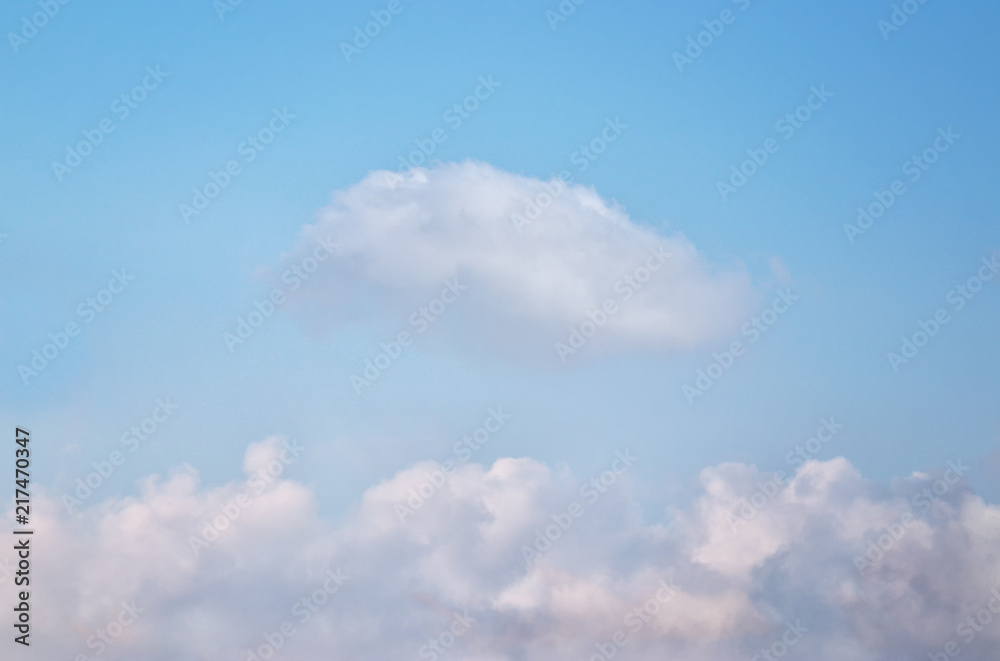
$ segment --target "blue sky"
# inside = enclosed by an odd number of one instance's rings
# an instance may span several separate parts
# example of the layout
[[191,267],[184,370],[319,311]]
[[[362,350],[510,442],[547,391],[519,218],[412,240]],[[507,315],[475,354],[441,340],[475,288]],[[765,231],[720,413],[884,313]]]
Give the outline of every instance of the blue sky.
[[[453,441],[480,425],[490,407],[501,406],[513,417],[475,460],[488,466],[498,457],[524,457],[590,476],[626,446],[645,459],[633,474],[646,521],[666,521],[668,507],[695,499],[700,471],[728,461],[787,471],[785,455],[831,416],[846,427],[817,458],[846,457],[865,477],[885,485],[918,471],[933,473],[959,457],[974,466],[968,484],[989,502],[996,501],[1000,353],[995,350],[1000,294],[992,280],[958,311],[946,297],[1000,250],[996,197],[998,69],[995,4],[927,2],[886,40],[877,23],[891,19],[892,2],[843,2],[821,7],[758,2],[616,3],[588,0],[552,28],[557,2],[401,0],[401,11],[348,63],[340,47],[389,3],[245,2],[220,16],[209,0],[194,3],[68,3],[25,43],[1,46],[0,167],[1,419],[6,427],[30,424],[39,444],[35,480],[56,494],[68,491],[165,397],[179,409],[102,489],[101,499],[135,495],[140,478],[190,463],[210,486],[237,480],[246,446],[274,434],[294,437],[310,450],[310,460],[288,470],[316,493],[319,510],[336,522],[349,514],[367,489],[422,461],[447,459]],[[444,163],[478,162],[533,180],[547,181],[561,171],[626,213],[632,224],[661,236],[684,235],[711,270],[742,272],[750,292],[724,330],[690,348],[624,341],[561,365],[552,353],[514,357],[475,334],[475,308],[446,315],[360,396],[349,381],[442,285],[421,286],[354,303],[377,313],[348,317],[316,291],[277,312],[231,353],[223,338],[273,287],[337,192],[356,190],[373,171],[393,169],[437,128],[447,137],[431,155]],[[689,404],[682,389],[742,334],[737,329],[789,288],[801,298],[704,395]],[[954,314],[911,362],[894,371],[886,357],[942,307]],[[843,228],[898,178],[907,187],[883,217],[851,244]],[[82,332],[27,384],[17,369],[70,321]],[[186,223],[179,209],[232,159],[241,169],[206,209]],[[724,200],[716,186],[770,138],[779,146],[744,186]],[[114,129],[61,181],[52,165],[107,117]],[[89,324],[76,309],[124,268],[135,279]],[[680,72],[673,57],[726,9],[734,20]],[[914,182],[903,172],[904,163],[934,144],[940,128],[961,136]],[[584,170],[573,155],[600,134],[609,119],[628,127]],[[833,94],[789,137],[776,123],[803,105],[818,86]],[[146,79],[149,66],[166,74],[124,118],[111,104]],[[445,114],[477,89],[484,77],[498,86],[456,128]],[[267,126],[278,110],[288,124],[247,163],[244,141]],[[4,32],[16,31],[38,6],[18,0],[0,10]]]
[[[762,4],[692,3],[680,9],[640,3],[626,10],[591,1],[550,30],[544,3],[409,3],[350,64],[338,48],[376,7],[245,3],[219,20],[209,2],[196,8],[67,5],[17,53],[7,50],[5,111],[4,194],[5,419],[27,414],[48,422],[52,436],[81,446],[79,460],[101,449],[157,396],[169,394],[185,405],[156,451],[163,461],[194,460],[212,476],[262,427],[326,443],[343,436],[379,439],[407,429],[425,439],[407,450],[413,459],[434,448],[433,436],[453,437],[493,401],[517,410],[524,446],[504,448],[555,460],[600,462],[605,435],[625,429],[681,479],[709,463],[734,458],[768,465],[825,414],[851,422],[841,451],[880,479],[934,466],[952,456],[982,457],[997,444],[997,421],[989,405],[998,367],[988,330],[996,320],[995,294],[989,287],[900,375],[888,370],[885,354],[997,245],[990,171],[996,148],[989,29],[994,10],[983,2],[952,10],[929,3],[886,42],[875,24],[892,9],[863,3],[777,12]],[[361,400],[344,391],[346,373],[375,338],[366,335],[311,337],[283,318],[233,358],[218,338],[261,289],[254,272],[286,251],[335,190],[347,188],[373,169],[398,168],[398,159],[439,126],[449,135],[432,156],[447,161],[478,160],[541,179],[567,168],[643,225],[684,233],[714,262],[744,261],[767,296],[770,258],[783,260],[803,293],[802,304],[708,397],[689,408],[679,390],[711,353],[598,362],[550,376],[453,355],[423,355]],[[137,276],[125,295],[26,388],[16,372],[51,331],[74,319],[74,308],[123,266]],[[855,246],[847,242],[842,226],[947,125],[963,137]],[[204,213],[185,226],[177,209],[269,119],[273,108],[285,108],[297,117]],[[769,136],[786,143],[742,190],[723,203],[714,185]],[[60,184],[50,164],[105,117],[114,118],[116,130]],[[728,6],[737,18],[703,55],[679,73],[670,56]],[[787,142],[774,129],[775,122],[805,102],[813,85],[825,85],[835,96]],[[629,129],[583,173],[569,158],[599,132],[606,117],[620,117]],[[463,125],[452,131],[442,114],[473,91],[484,74],[501,85]],[[141,81],[148,65],[170,74],[122,121],[110,103]],[[75,458],[52,455],[49,478],[72,477]],[[5,23],[15,25],[31,5],[7,7]],[[440,387],[421,385],[427,373],[443,375]]]

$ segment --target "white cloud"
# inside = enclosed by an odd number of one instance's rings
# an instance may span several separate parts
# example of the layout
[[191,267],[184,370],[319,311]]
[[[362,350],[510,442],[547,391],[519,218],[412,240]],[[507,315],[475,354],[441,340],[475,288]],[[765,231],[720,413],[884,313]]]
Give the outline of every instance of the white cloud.
[[[553,183],[505,172],[483,163],[467,162],[413,171],[407,178],[393,181],[387,172],[375,172],[356,185],[335,195],[332,205],[320,213],[318,221],[304,229],[302,242],[282,259],[281,271],[300,265],[317,251],[317,240],[333,246],[334,258],[326,260],[307,278],[274,279],[287,291],[299,279],[303,281],[289,306],[330,326],[375,317],[403,330],[415,330],[408,322],[409,314],[435,297],[449,277],[467,288],[445,313],[440,326],[472,326],[473,345],[490,345],[519,353],[541,349],[549,351],[609,298],[619,309],[590,343],[598,350],[641,348],[659,350],[683,349],[731,332],[747,315],[757,298],[741,265],[719,268],[709,264],[683,235],[666,236],[635,223],[620,206],[604,201],[594,190],[575,184],[565,187],[530,226],[517,229],[511,216],[523,214],[529,203],[554,190]],[[648,274],[646,263],[659,270]],[[635,275],[646,282],[626,281]]]
[[[628,658],[710,660],[752,655],[779,638],[789,620],[810,629],[795,648],[795,656],[820,660],[919,658],[955,639],[973,660],[1000,646],[1000,614],[968,644],[955,633],[962,620],[987,604],[1000,582],[1000,512],[958,484],[928,512],[915,511],[911,496],[930,479],[916,475],[885,490],[863,479],[847,461],[809,462],[783,484],[734,531],[729,516],[771,477],[745,465],[728,464],[703,471],[701,496],[667,525],[638,521],[628,489],[613,487],[585,511],[533,568],[525,564],[521,549],[573,501],[584,502],[572,476],[526,458],[498,460],[491,468],[470,464],[459,468],[422,507],[401,522],[392,508],[441,467],[425,461],[369,489],[346,521],[336,527],[319,516],[311,490],[281,474],[259,490],[253,477],[282,461],[282,440],[271,438],[247,449],[247,480],[206,489],[190,467],[144,481],[139,496],[102,502],[69,517],[56,497],[35,495],[32,599],[35,634],[28,658],[149,659],[244,659],[286,620],[295,627],[276,658],[293,661],[317,658],[418,658],[421,645],[447,631],[456,612],[476,622],[456,640],[453,659],[587,659],[618,631],[627,635]],[[916,513],[915,523],[862,574],[852,559],[906,512]],[[251,500],[213,542],[195,555],[189,542],[243,494]],[[107,626],[132,600],[143,612],[98,656],[96,630]],[[658,612],[634,631],[624,618],[645,603]],[[652,601],[663,580],[672,580],[676,593],[661,602]],[[3,611],[10,613],[11,578],[2,576]],[[348,578],[339,588],[326,572],[339,567]],[[308,610],[302,600],[318,596],[325,603]]]

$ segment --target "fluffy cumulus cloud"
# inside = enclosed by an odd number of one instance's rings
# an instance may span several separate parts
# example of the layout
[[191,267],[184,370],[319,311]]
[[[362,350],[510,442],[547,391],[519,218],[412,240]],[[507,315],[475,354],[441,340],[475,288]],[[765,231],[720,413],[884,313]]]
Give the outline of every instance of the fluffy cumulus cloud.
[[315,322],[329,326],[375,318],[416,335],[433,328],[465,326],[476,345],[523,352],[542,349],[552,354],[556,341],[568,342],[572,328],[585,335],[592,350],[640,348],[666,350],[689,347],[732,331],[747,315],[757,298],[741,265],[713,266],[681,234],[666,236],[634,222],[622,208],[601,198],[593,189],[555,179],[544,181],[506,172],[483,163],[467,162],[415,169],[405,177],[380,171],[338,194],[275,271],[275,282],[293,298],[290,305]]
[[[491,466],[421,463],[370,488],[347,518],[333,525],[319,514],[312,490],[288,477],[286,469],[309,454],[292,442],[272,437],[247,449],[244,481],[206,488],[189,466],[144,482],[137,496],[105,501],[69,515],[57,496],[36,495],[32,591],[34,644],[20,655],[32,659],[213,659],[471,659],[495,661],[609,658],[715,660],[787,657],[826,660],[925,659],[950,647],[971,660],[991,658],[1000,644],[1000,508],[985,503],[952,474],[911,476],[887,489],[863,479],[845,459],[806,463],[793,475],[779,480],[748,465],[728,464],[706,469],[694,504],[655,523],[645,521],[629,487],[637,458],[626,452],[609,457],[607,472],[581,478],[525,458],[502,458]],[[3,611],[12,613],[14,557],[0,553]]]

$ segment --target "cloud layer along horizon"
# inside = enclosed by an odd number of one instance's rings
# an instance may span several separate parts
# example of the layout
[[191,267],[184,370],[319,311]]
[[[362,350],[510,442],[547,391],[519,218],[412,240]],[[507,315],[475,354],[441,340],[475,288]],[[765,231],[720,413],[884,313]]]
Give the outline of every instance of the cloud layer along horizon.
[[[985,503],[956,480],[933,502],[919,493],[945,479],[916,474],[887,488],[866,481],[846,459],[808,462],[782,482],[745,464],[725,464],[702,471],[700,492],[690,508],[663,513],[646,522],[635,497],[629,464],[643,461],[626,452],[608,459],[608,473],[580,478],[526,458],[500,458],[490,467],[467,463],[446,476],[437,462],[422,462],[368,489],[344,521],[333,524],[319,513],[313,491],[285,474],[305,451],[276,437],[249,446],[244,463],[246,480],[215,487],[204,487],[191,466],[145,480],[136,496],[89,502],[69,515],[59,493],[35,495],[35,538],[32,594],[35,631],[30,659],[241,660],[280,642],[276,658],[298,661],[317,659],[436,658],[433,641],[452,658],[484,660],[589,659],[617,638],[635,661],[749,659],[763,648],[821,661],[924,658],[953,640],[967,659],[985,659],[1000,646],[1000,612],[983,624],[991,604],[1000,611],[1000,508]],[[10,589],[15,561],[7,550],[0,579]],[[12,589],[2,590],[4,609],[10,613]]]

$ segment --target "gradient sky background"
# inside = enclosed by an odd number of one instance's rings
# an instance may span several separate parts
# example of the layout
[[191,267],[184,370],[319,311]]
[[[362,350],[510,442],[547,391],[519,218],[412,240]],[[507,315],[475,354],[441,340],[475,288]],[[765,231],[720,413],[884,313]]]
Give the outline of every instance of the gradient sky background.
[[[94,660],[94,638],[130,599],[148,610],[101,659],[245,661],[328,570],[346,568],[351,582],[282,652],[284,660],[426,658],[423,646],[465,608],[480,622],[450,653],[471,661],[582,660],[669,576],[680,587],[657,619],[629,640],[629,660],[751,661],[800,617],[812,630],[788,658],[914,661],[946,647],[959,622],[994,596],[1000,616],[999,277],[956,313],[945,297],[1000,254],[997,202],[999,8],[995,2],[928,0],[894,33],[879,31],[894,12],[892,0],[805,4],[726,0],[668,3],[585,0],[560,24],[549,23],[560,0],[400,0],[402,10],[349,62],[340,48],[390,0],[345,3],[245,1],[220,17],[216,2],[15,0],[0,11],[0,427],[32,429],[33,659]],[[551,347],[653,245],[673,250],[662,274],[565,365]],[[357,394],[350,381],[440,288],[450,267],[470,288],[370,387]],[[336,240],[336,257],[233,352],[223,340],[321,236]],[[511,417],[484,448],[434,492],[435,502],[405,521],[396,506],[497,406]],[[781,289],[801,297],[701,398],[689,404],[681,388],[695,379]],[[626,450],[639,459],[537,562],[525,555],[589,479]],[[72,514],[63,501],[163,399],[177,411]],[[193,545],[280,451],[281,437],[294,438],[306,451],[205,550]],[[505,217],[565,169],[576,182],[532,229],[519,235]],[[949,323],[897,373],[886,357],[941,307],[953,311]],[[439,128],[446,132],[431,167],[390,188],[384,176]],[[843,228],[897,178],[908,190],[853,244]],[[202,213],[185,222],[180,207],[232,158],[243,168]],[[716,184],[772,137],[781,146],[738,192],[723,200]],[[52,165],[107,117],[115,129],[61,182]],[[18,369],[71,321],[82,333],[25,384]],[[831,418],[844,428],[793,476],[785,456]],[[906,179],[902,164],[934,143],[941,131],[961,136],[916,183]],[[122,269],[135,279],[88,325],[76,310]],[[674,56],[725,10],[735,19],[680,72]],[[238,149],[277,112],[295,117],[251,163]],[[806,102],[817,88],[833,94],[789,140],[776,123]],[[459,127],[449,126],[448,112],[484,81],[499,85]],[[152,69],[167,75],[123,120],[113,108]],[[611,122],[628,128],[584,171],[577,154]],[[994,659],[1000,625],[962,642],[966,661]],[[733,518],[775,470],[790,478],[737,526]],[[939,482],[949,464],[972,467],[922,510],[913,496]],[[23,44],[11,41],[41,2],[59,11]],[[0,611],[12,613],[11,549],[0,551]],[[12,475],[13,451],[3,451],[0,474]]]
[[[0,347],[0,420],[5,428],[30,424],[36,439],[36,480],[57,490],[68,489],[164,396],[181,406],[152,442],[105,485],[102,497],[132,493],[136,478],[188,462],[212,485],[236,478],[246,445],[274,433],[293,435],[313,453],[291,472],[316,489],[325,512],[336,519],[370,486],[421,459],[445,459],[453,440],[478,425],[490,406],[501,405],[514,416],[502,436],[479,457],[528,456],[587,475],[604,466],[615,448],[628,447],[645,459],[637,471],[650,488],[650,520],[685,493],[703,467],[730,460],[783,470],[785,452],[813,434],[822,416],[833,416],[847,428],[819,457],[847,456],[866,476],[886,482],[960,457],[978,467],[968,478],[979,492],[995,500],[996,464],[979,463],[997,450],[998,286],[990,283],[914,360],[895,375],[885,357],[1000,245],[996,206],[998,8],[993,2],[928,3],[886,42],[875,23],[890,16],[892,3],[849,1],[817,7],[754,2],[744,11],[722,0],[681,3],[587,1],[553,31],[543,15],[555,2],[404,1],[403,12],[349,64],[337,47],[385,3],[245,2],[221,21],[208,0],[197,3],[69,3],[18,52],[1,47],[0,156]],[[746,264],[761,301],[769,300],[779,283],[772,265],[783,264],[802,299],[706,396],[690,407],[680,391],[728,340],[685,353],[582,357],[569,366],[521,364],[430,344],[411,351],[360,397],[347,381],[388,337],[383,328],[359,324],[322,334],[283,310],[231,356],[221,338],[269,288],[267,277],[336,191],[352,187],[373,170],[390,169],[488,74],[502,85],[433,155],[444,161],[476,160],[542,180],[570,166],[570,155],[616,116],[629,128],[577,181],[623,206],[639,225],[686,235],[714,265]],[[177,207],[267,121],[273,108],[286,108],[297,117],[204,213],[185,225]],[[714,184],[774,132],[775,122],[805,101],[812,85],[825,85],[835,96],[729,202],[722,202]],[[940,126],[963,136],[865,235],[849,245],[841,226],[900,174],[901,163],[932,143]],[[26,388],[16,372],[53,332],[77,318],[74,309],[124,266],[137,279]],[[138,83],[149,65],[170,75],[71,175],[58,182],[50,163],[107,115],[112,101]],[[670,55],[728,6],[737,20],[681,74]],[[0,9],[0,26],[12,31],[35,6],[19,0]],[[399,329],[411,309],[435,291],[398,308]]]

